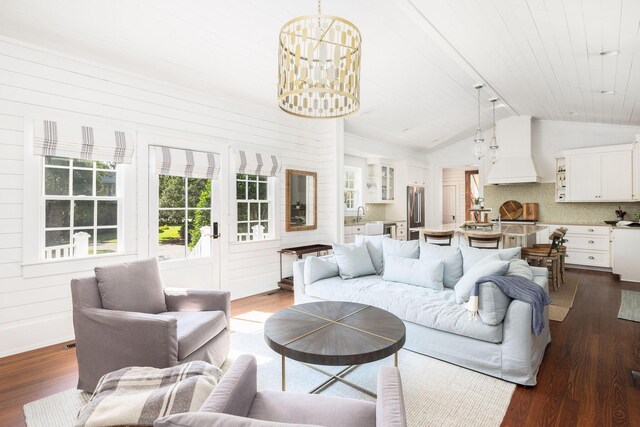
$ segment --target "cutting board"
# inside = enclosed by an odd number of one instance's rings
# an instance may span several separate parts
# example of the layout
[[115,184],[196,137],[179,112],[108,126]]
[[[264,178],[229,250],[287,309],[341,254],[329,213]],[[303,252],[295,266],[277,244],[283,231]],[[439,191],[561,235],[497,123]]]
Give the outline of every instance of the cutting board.
[[510,220],[518,219],[522,215],[523,211],[523,207],[521,203],[517,201],[513,200],[509,200],[502,204],[499,210],[500,215],[501,219]]
[[539,207],[538,203],[525,203],[524,202],[523,207],[522,219],[527,220],[532,220],[536,221],[538,220],[539,212]]

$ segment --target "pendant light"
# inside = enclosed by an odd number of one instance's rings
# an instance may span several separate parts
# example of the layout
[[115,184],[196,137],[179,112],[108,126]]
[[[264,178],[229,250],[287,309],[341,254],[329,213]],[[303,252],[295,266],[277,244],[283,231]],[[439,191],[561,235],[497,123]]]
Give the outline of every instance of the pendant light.
[[359,29],[352,23],[342,18],[335,16],[322,15],[320,0],[318,0],[318,14],[298,17],[291,20],[282,26],[279,38],[278,67],[278,103],[280,108],[287,113],[307,118],[333,118],[347,116],[357,111],[360,106],[360,75],[361,37]]
[[478,122],[476,132],[474,138],[474,153],[477,159],[480,159],[486,155],[487,150],[481,128],[481,122],[480,111],[481,107],[480,102],[480,92],[484,85],[482,84],[478,84],[473,87],[477,90],[477,100]]
[[489,100],[492,104],[493,116],[493,135],[490,142],[489,147],[489,151],[487,156],[489,160],[494,165],[499,159],[500,155],[499,148],[496,137],[496,131],[495,108],[495,104],[499,99],[494,97]]

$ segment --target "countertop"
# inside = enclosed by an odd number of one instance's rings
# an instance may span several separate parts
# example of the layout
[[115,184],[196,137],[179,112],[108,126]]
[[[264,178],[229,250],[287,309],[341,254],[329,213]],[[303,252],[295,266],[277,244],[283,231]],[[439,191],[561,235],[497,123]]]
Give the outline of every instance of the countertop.
[[350,223],[346,222],[343,224],[346,226],[362,226],[368,223],[379,223],[386,224],[402,222],[406,222],[406,220],[372,220],[370,221],[363,221]]
[[442,225],[437,225],[413,228],[410,228],[410,231],[419,231],[425,233],[432,232],[453,231],[462,234],[472,233],[477,235],[482,234],[492,234],[501,232],[503,235],[508,236],[521,237],[531,235],[549,228],[543,225],[543,226],[527,224],[502,225],[501,227],[495,226],[489,228],[468,229],[461,228],[456,224],[440,224]]

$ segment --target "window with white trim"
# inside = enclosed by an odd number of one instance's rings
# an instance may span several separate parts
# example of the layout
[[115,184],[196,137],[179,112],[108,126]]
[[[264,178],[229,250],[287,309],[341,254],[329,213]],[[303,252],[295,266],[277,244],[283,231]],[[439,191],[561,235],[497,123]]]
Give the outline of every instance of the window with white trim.
[[362,172],[360,168],[345,166],[344,169],[344,181],[343,188],[345,211],[355,211],[358,207],[362,205]]
[[106,162],[45,156],[43,164],[43,218],[42,239],[43,245],[41,259],[54,259],[86,256],[119,252],[120,228],[119,214],[121,205],[117,186],[119,166],[112,162]]
[[261,175],[253,175],[237,173],[236,178],[237,224],[237,241],[242,242],[269,239],[274,237],[273,216],[273,203],[271,178]]

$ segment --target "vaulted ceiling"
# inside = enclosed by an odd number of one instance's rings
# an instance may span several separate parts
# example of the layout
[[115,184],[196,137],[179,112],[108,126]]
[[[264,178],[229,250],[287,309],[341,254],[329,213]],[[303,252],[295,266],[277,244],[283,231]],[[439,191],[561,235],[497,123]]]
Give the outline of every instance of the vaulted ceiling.
[[[323,12],[344,17],[359,26],[363,37],[361,111],[345,120],[348,132],[423,151],[472,135],[476,121],[476,95],[472,85],[482,80],[487,85],[482,93],[483,128],[490,126],[490,96],[500,97],[497,119],[517,114],[546,119],[629,125],[640,125],[640,0],[323,0]],[[277,39],[281,25],[294,16],[316,13],[315,0],[0,0],[0,34],[220,97],[235,97],[276,107]],[[600,51],[620,51],[619,55],[602,56]]]

